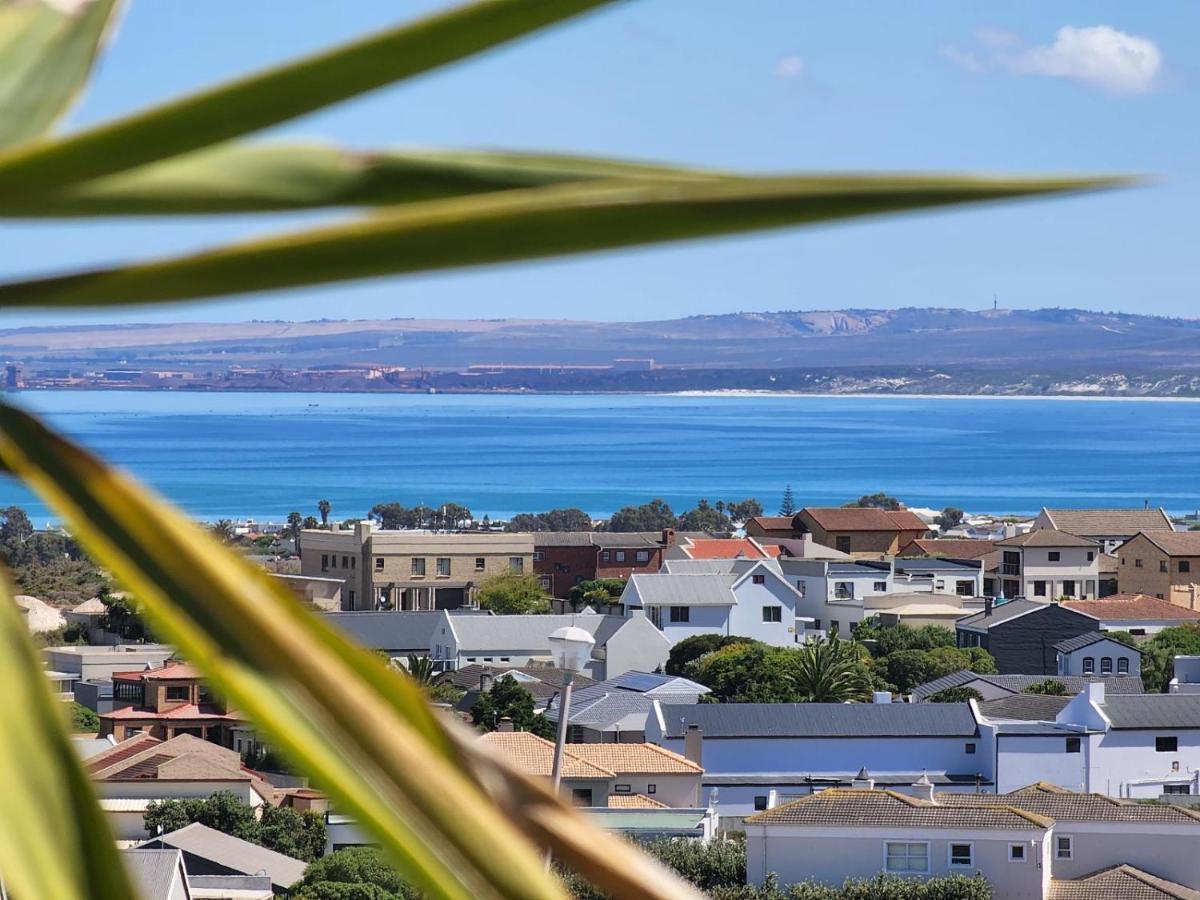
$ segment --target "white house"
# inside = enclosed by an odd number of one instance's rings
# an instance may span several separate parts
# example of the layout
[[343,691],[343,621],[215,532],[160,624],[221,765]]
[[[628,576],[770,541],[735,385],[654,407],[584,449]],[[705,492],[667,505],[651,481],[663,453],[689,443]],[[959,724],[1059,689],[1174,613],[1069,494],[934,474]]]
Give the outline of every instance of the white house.
[[[684,677],[642,672],[627,672],[615,678],[589,685],[574,692],[571,705],[568,741],[572,743],[639,743],[645,741],[645,726],[655,700],[673,704],[695,704],[711,689]],[[545,711],[546,717],[557,724],[559,709],[557,694]]]
[[897,558],[894,563],[894,575],[895,591],[946,593],[970,598],[984,596],[984,576],[983,565],[980,559],[966,560],[935,557],[919,557],[915,558]]
[[1074,599],[1095,599],[1098,594],[1100,545],[1094,541],[1068,533],[1045,528],[1008,538],[997,543],[996,548],[1000,555],[999,581],[1002,595],[1009,598],[1018,597],[1047,602],[1064,597]]
[[775,646],[790,646],[797,642],[797,603],[800,594],[786,581],[775,561],[750,559],[668,561],[659,574],[632,574],[620,599],[627,615],[645,614],[672,644],[691,636],[706,634],[738,635],[753,638]]
[[1099,676],[1126,675],[1140,676],[1141,651],[1107,636],[1102,632],[1091,632],[1063,640],[1054,645],[1059,675]]
[[848,635],[863,618],[863,598],[869,595],[888,593],[894,590],[892,563],[886,560],[860,560],[852,561],[780,557],[779,566],[786,580],[796,588],[800,598],[797,604],[797,614],[814,620],[812,629],[830,633]]

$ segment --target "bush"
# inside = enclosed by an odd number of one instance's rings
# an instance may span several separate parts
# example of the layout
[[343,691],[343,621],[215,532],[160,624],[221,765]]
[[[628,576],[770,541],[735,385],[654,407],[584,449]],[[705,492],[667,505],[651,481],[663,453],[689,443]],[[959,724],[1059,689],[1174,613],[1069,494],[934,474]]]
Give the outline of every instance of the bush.
[[99,715],[89,708],[73,701],[69,705],[71,722],[70,726],[72,731],[78,733],[98,732],[100,725]]
[[980,692],[973,688],[965,686],[958,686],[944,689],[930,696],[928,702],[948,703],[955,702],[965,702],[972,699],[982,703],[984,698]]
[[716,634],[701,634],[685,638],[674,645],[671,649],[665,667],[665,674],[684,677],[689,663],[707,654],[736,643],[749,644],[760,643],[751,638]]
[[323,815],[313,812],[299,812],[287,807],[263,806],[261,820],[257,817],[253,808],[228,791],[222,791],[205,798],[191,798],[150,803],[144,816],[144,824],[149,837],[171,832],[195,822],[308,863],[316,859],[325,851],[326,827]]
[[374,847],[355,847],[337,851],[309,865],[301,881],[293,887],[291,894],[297,900],[420,900],[421,893],[405,883],[385,859],[381,851]]
[[1023,693],[1058,696],[1065,696],[1068,692],[1066,687],[1063,682],[1053,679],[1046,679],[1042,681],[1033,683],[1024,688]]

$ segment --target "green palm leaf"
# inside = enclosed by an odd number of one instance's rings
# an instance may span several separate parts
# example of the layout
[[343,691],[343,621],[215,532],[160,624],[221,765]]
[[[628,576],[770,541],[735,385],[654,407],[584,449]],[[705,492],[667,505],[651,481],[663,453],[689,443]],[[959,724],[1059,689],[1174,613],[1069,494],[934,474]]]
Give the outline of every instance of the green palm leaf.
[[694,897],[684,885],[615,837],[599,832],[548,790],[486,757],[478,743],[432,713],[417,686],[306,610],[269,575],[232,553],[180,513],[12,407],[0,406],[0,460],[48,501],[96,560],[115,574],[143,603],[156,631],[168,639],[282,751],[390,854],[405,876],[436,898],[561,898],[561,888],[545,872],[535,845],[551,846],[561,858],[616,896]]
[[186,300],[365,278],[512,261],[830,221],[868,215],[991,200],[1103,188],[1123,183],[1113,178],[993,179],[958,177],[822,176],[805,178],[726,178],[695,182],[610,180],[553,186],[413,204],[345,223],[240,243],[184,257],[0,285],[0,307],[96,306]]
[[170,102],[55,141],[18,148],[0,157],[0,197],[30,197],[202,148],[272,126],[474,54],[598,6],[611,0],[482,0]]
[[49,682],[28,637],[27,627],[13,599],[7,577],[0,573],[0,680],[5,698],[0,707],[0,773],[5,793],[0,812],[0,877],[12,897],[64,900],[130,900],[132,896],[112,835],[92,789],[66,733],[64,705],[52,696]]
[[43,0],[0,3],[0,148],[9,147],[40,136],[62,116],[86,82],[108,24],[117,5],[115,0],[83,0],[73,11]]

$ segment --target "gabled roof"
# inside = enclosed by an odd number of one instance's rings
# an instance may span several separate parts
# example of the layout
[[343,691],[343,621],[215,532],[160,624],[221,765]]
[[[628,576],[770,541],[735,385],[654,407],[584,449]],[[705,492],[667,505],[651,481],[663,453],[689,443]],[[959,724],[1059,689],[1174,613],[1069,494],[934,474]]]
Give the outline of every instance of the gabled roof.
[[75,613],[84,614],[106,614],[107,608],[99,597],[93,597],[73,607],[70,611]]
[[994,806],[1017,807],[1028,812],[1058,821],[1150,822],[1183,824],[1195,827],[1200,836],[1200,813],[1181,806],[1141,804],[1135,801],[1117,799],[1094,793],[1077,793],[1053,784],[1039,782],[1006,794],[938,793],[936,799],[939,804],[952,807],[973,807]]
[[766,531],[785,531],[792,532],[794,517],[790,516],[754,516],[746,522],[747,527],[752,523]]
[[981,714],[990,719],[1041,722],[1053,722],[1064,707],[1073,699],[1075,695],[1052,695],[1019,693],[984,702],[979,704]]
[[712,538],[708,539],[692,539],[678,543],[679,548],[692,559],[732,559],[736,558],[765,559],[778,556],[780,552],[778,546],[770,545],[765,547],[751,538],[735,538],[723,539]]
[[805,507],[798,515],[808,514],[824,531],[843,532],[847,531],[888,532],[911,531],[927,531],[929,527],[920,517],[908,510],[900,510],[892,511],[869,507]]
[[642,794],[614,794],[608,794],[608,808],[647,809],[669,808],[666,804]]
[[994,550],[995,542],[990,540],[956,539],[930,539],[918,538],[910,542],[898,552],[898,557],[909,558],[931,557],[938,558],[976,559]]
[[201,674],[197,668],[189,664],[177,661],[167,661],[163,666],[130,671],[114,672],[112,676],[113,680],[131,681],[176,680],[193,680],[201,678]]
[[756,703],[661,705],[667,737],[680,738],[686,725],[695,724],[700,726],[704,738],[781,737],[871,737],[974,736],[978,726],[968,703],[927,704],[811,703],[776,704]]
[[[1088,632],[1056,643],[1053,648],[1060,653],[1070,653],[1103,641],[1110,641],[1124,646],[1128,646],[1103,632]],[[1141,653],[1137,648],[1129,648]]]
[[1045,547],[1049,548],[1068,547],[1084,547],[1091,548],[1100,546],[1094,541],[1066,532],[1053,529],[1038,529],[1016,535],[996,542],[996,546],[1001,548],[1018,546],[1027,547]]
[[643,606],[733,606],[738,602],[732,589],[739,579],[738,575],[715,573],[676,574],[672,573],[635,574],[629,579]]
[[1048,900],[1200,900],[1200,891],[1164,879],[1127,864],[1122,864],[1109,867],[1075,879],[1051,879]]
[[[495,679],[501,677],[512,677],[536,699],[545,700],[560,693],[562,681],[562,670],[552,666],[537,667],[531,666],[509,666],[505,664],[471,664],[441,675],[440,680],[447,681],[470,691],[478,691],[482,675],[488,675]],[[589,688],[597,682],[584,674],[575,674],[576,698],[582,689]]]
[[[326,613],[321,616],[325,621],[330,622],[347,635],[368,648],[401,652],[411,651],[426,655],[432,645],[432,636],[447,611],[441,611],[338,612]],[[491,614],[484,612],[461,613],[488,618]],[[454,611],[456,618],[461,614]]]
[[447,611],[442,611],[457,640],[460,654],[477,654],[505,650],[549,648],[548,638],[551,633],[564,626],[575,626],[588,631],[596,640],[596,649],[601,649],[610,637],[632,620],[621,616],[592,614],[540,615],[505,615],[497,616],[449,615]]
[[181,882],[187,892],[186,872],[180,851],[173,849],[145,849],[137,848],[120,851],[122,863],[130,876],[133,888],[139,900],[170,900],[177,895],[173,888]]
[[286,889],[302,878],[307,864],[302,861],[230,835],[199,823],[192,823],[182,828],[157,837],[145,843],[142,847],[161,846],[178,849],[189,855],[213,862],[242,874],[251,875],[264,872],[269,876],[273,885]]
[[1102,709],[1114,729],[1200,729],[1200,694],[1153,694],[1108,696],[1107,692]]
[[[503,757],[526,774],[547,777],[551,775],[554,750],[554,744],[528,732],[493,732],[482,735],[479,739],[491,752]],[[614,776],[613,772],[590,763],[569,753],[564,752],[561,777],[571,779],[587,779],[608,780]]]
[[92,774],[101,772],[123,761],[165,742],[148,734],[140,734],[128,738],[113,746],[109,749],[93,755],[86,760],[84,764],[85,770]]
[[876,790],[832,788],[790,802],[747,818],[744,824],[753,825],[873,826],[908,828],[1026,830],[1044,830],[1052,826],[1052,820],[1024,810],[1006,806],[966,808],[937,804],[890,790]]
[[981,674],[966,670],[961,670],[915,687],[911,692],[913,699],[920,700],[933,695],[943,690],[968,684],[972,682],[982,681],[1017,695],[1030,685],[1050,679],[1062,683],[1070,695],[1077,695],[1089,682],[1100,682],[1106,685],[1106,695],[1119,694],[1140,694],[1144,692],[1144,687],[1139,676],[1056,676],[1012,674]]
[[[956,628],[978,631],[984,631],[1026,615],[1045,612],[1059,605],[1031,600],[1009,600],[994,606],[989,616],[985,610],[960,619],[956,624]],[[1092,623],[1090,627],[1098,629],[1099,624],[1095,617],[1079,611],[1069,610],[1074,614],[1085,618]]]
[[1146,539],[1170,556],[1200,556],[1200,532],[1187,531],[1189,532],[1140,532]]
[[[570,713],[571,724],[598,730],[613,728],[621,730],[642,730],[653,708],[654,699],[644,694],[622,691],[614,691],[572,702]],[[558,705],[554,704],[545,711],[545,716],[553,722],[558,722]]]
[[1173,531],[1174,527],[1168,515],[1160,508],[1058,509],[1043,508],[1043,512],[1054,529],[1085,537],[1129,537],[1141,531]]
[[[703,774],[703,768],[679,754],[650,743],[581,743],[567,745],[564,750],[563,778],[612,778],[624,774],[670,775],[675,774]],[[479,739],[495,753],[502,755],[528,774],[550,776],[554,743],[527,732],[491,732]]]

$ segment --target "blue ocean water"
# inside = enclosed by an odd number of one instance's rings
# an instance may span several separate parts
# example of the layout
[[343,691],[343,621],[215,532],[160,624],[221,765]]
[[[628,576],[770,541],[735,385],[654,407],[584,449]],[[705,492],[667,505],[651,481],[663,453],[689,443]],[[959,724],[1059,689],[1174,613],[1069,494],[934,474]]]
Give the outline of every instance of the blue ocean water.
[[[625,504],[660,496],[682,511],[699,497],[733,499],[755,496],[772,513],[787,482],[801,504],[839,504],[865,493],[883,490],[914,506],[960,506],[972,511],[1033,513],[1041,506],[1161,505],[1174,512],[1190,512],[1200,505],[1200,404],[1186,402],[793,396],[225,394],[82,392],[24,392],[12,398],[148,483],[196,516],[281,520],[292,508],[314,514],[318,498],[330,499],[335,519],[361,515],[377,502],[458,502],[494,516],[573,505],[602,516]],[[10,478],[0,480],[0,504],[23,504],[38,523],[50,516],[45,506]]]

